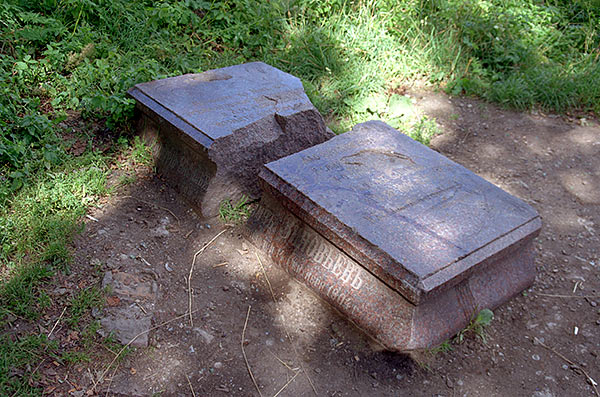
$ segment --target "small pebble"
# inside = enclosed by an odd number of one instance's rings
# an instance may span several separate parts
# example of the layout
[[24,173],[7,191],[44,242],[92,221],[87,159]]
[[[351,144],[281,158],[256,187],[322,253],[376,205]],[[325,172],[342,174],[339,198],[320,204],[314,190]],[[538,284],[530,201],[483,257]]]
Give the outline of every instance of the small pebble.
[[538,361],[540,360],[540,356],[537,354],[533,354],[532,357],[533,360]]

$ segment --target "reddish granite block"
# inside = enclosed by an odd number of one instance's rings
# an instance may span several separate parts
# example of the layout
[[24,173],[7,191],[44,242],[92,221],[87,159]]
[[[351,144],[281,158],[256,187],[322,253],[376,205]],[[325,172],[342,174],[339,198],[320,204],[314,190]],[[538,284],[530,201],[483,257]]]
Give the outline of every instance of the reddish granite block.
[[255,62],[213,70],[198,74],[190,74],[139,84],[127,92],[135,99],[138,118],[138,130],[152,146],[158,172],[166,177],[167,181],[182,193],[185,198],[207,216],[217,215],[221,200],[240,197],[242,193],[252,197],[258,197],[260,190],[258,186],[257,175],[262,165],[322,142],[334,135],[326,129],[321,116],[305,94],[300,79],[263,63]]
[[478,310],[496,307],[531,284],[535,276],[531,241],[539,232],[542,222],[533,208],[436,152],[418,143],[380,121],[357,125],[352,131],[321,144],[266,165],[260,176],[264,191],[260,207],[249,220],[248,229],[251,239],[287,270],[347,316],[353,322],[391,350],[408,350],[428,347],[441,342],[464,327]]

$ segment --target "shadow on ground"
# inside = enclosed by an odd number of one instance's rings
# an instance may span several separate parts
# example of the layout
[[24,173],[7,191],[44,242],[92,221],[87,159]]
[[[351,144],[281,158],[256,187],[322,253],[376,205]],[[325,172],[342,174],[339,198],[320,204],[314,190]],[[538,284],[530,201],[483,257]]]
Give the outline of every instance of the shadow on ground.
[[[433,140],[432,147],[534,206],[544,218],[544,230],[536,241],[539,276],[532,289],[497,309],[486,343],[469,334],[463,344],[449,344],[453,351],[418,352],[408,355],[386,352],[300,284],[294,281],[243,238],[240,227],[229,228],[197,256],[191,279],[193,294],[193,325],[185,314],[189,306],[187,283],[194,254],[226,227],[217,219],[204,219],[196,215],[164,182],[152,174],[142,175],[90,213],[98,222],[88,219],[84,233],[76,239],[76,259],[72,274],[61,282],[68,288],[77,288],[78,280],[100,268],[102,273],[150,274],[158,285],[155,295],[112,304],[142,307],[153,317],[148,347],[138,348],[121,360],[113,378],[108,375],[98,389],[121,395],[192,395],[191,387],[197,395],[258,395],[248,370],[249,366],[262,395],[337,395],[342,396],[391,395],[506,395],[527,396],[592,395],[591,386],[558,355],[533,342],[535,337],[580,365],[595,379],[599,379],[600,313],[597,306],[600,283],[598,276],[599,173],[600,129],[595,125],[584,126],[555,117],[511,112],[474,100],[448,98],[441,94],[415,93],[418,107],[438,119],[444,133]],[[80,363],[60,370],[52,380],[75,379],[81,390],[89,390],[103,363]],[[585,295],[593,298],[561,298],[560,296]]]

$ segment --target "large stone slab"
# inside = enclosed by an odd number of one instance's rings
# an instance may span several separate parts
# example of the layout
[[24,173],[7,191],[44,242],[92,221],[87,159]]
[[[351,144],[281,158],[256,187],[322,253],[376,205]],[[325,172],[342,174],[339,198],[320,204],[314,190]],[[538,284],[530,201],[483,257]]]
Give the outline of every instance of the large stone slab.
[[324,143],[266,165],[260,176],[265,192],[259,208],[248,222],[250,238],[293,275],[304,282],[358,325],[389,348],[397,350],[424,348],[441,342],[464,327],[478,310],[497,306],[531,284],[535,276],[531,241],[539,232],[542,222],[533,208],[459,165],[381,122],[369,122],[357,126],[351,131]]
[[240,196],[242,192],[256,198],[260,192],[257,181],[257,175],[261,165],[323,142],[334,135],[326,129],[321,116],[305,94],[300,79],[263,63],[256,62],[213,70],[198,74],[190,74],[139,84],[127,92],[136,100],[139,118],[138,129],[152,145],[158,171],[206,216],[216,215],[221,200]]

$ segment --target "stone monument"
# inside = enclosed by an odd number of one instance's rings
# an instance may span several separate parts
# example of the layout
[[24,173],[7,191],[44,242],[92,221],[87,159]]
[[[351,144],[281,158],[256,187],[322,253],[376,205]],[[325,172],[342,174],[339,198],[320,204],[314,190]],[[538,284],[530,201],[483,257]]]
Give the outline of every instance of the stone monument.
[[235,199],[243,193],[256,198],[259,193],[257,175],[260,167],[264,164],[325,141],[334,135],[326,129],[321,116],[305,94],[300,79],[260,62],[256,62],[213,70],[198,74],[190,74],[138,84],[127,92],[135,99],[138,116],[138,130],[152,146],[158,172],[192,204],[208,217],[217,214],[220,203],[225,199]]
[[260,205],[246,225],[250,239],[274,260],[387,348],[402,351],[429,347],[440,343],[460,330],[482,309],[496,307],[532,284],[535,276],[532,241],[541,228],[540,217],[533,208],[454,162],[381,122],[367,122],[328,141],[266,165],[260,175],[263,193]]

